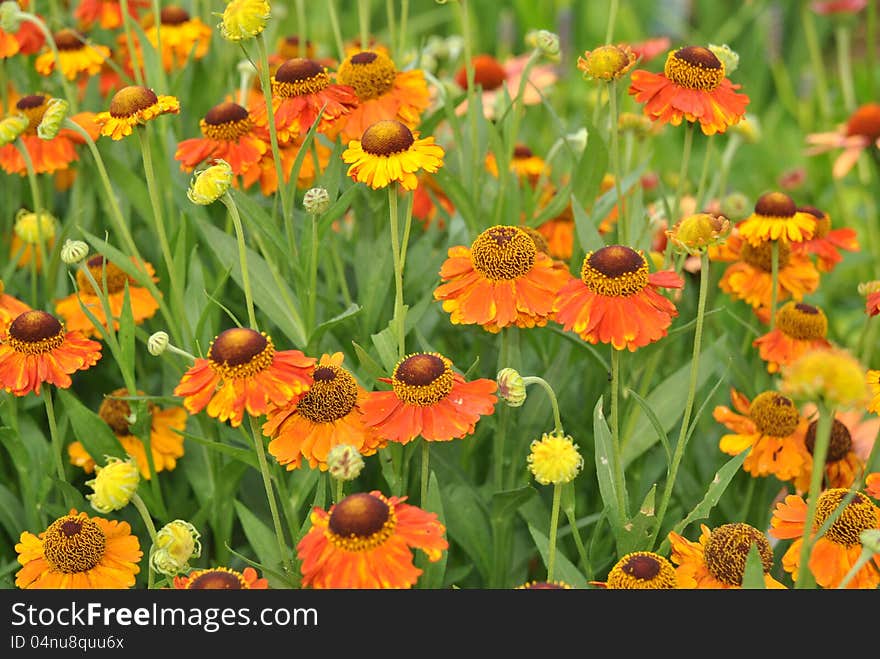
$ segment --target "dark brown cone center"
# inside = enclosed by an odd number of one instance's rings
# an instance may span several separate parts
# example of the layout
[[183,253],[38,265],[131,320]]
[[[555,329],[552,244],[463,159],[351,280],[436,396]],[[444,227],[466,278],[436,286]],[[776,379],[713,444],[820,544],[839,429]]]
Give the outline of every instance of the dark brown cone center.
[[410,356],[400,363],[395,372],[396,379],[410,386],[426,386],[436,381],[446,371],[446,366],[442,359],[435,355],[421,353]]
[[248,363],[256,356],[260,354],[268,345],[267,337],[256,331],[248,328],[231,328],[222,332],[216,338],[209,352],[209,358],[216,363],[231,366],[236,366]]
[[31,310],[22,313],[9,325],[8,334],[15,339],[28,343],[34,343],[57,336],[62,330],[62,325],[55,317],[48,313],[40,310]]
[[353,536],[362,538],[366,538],[380,531],[388,520],[390,512],[388,505],[380,499],[367,493],[357,493],[344,498],[334,507],[329,519],[328,526],[331,531],[338,536],[345,538]]
[[621,245],[610,245],[596,251],[589,257],[588,262],[592,268],[610,278],[615,278],[628,273],[636,272],[645,265],[645,259],[639,253],[629,247]]
[[223,102],[210,109],[206,114],[204,118],[206,124],[215,126],[240,121],[248,118],[248,112],[246,108],[234,102]]

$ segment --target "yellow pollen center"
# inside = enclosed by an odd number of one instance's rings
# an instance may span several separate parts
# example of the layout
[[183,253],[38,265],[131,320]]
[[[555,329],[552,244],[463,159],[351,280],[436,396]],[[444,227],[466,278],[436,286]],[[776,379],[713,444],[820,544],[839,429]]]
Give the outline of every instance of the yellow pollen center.
[[773,566],[773,552],[768,540],[758,529],[743,523],[732,523],[723,525],[713,530],[704,548],[704,561],[709,572],[718,580],[729,585],[741,586],[747,558],[752,545],[757,545],[765,575]]
[[588,254],[584,259],[581,270],[581,279],[590,291],[598,295],[610,297],[627,297],[641,292],[649,283],[647,262],[641,253],[622,245],[610,245]]
[[[747,241],[742,243],[740,256],[744,262],[769,274],[772,270],[772,245],[773,241],[764,241],[756,247]],[[784,241],[778,241],[778,261],[780,270],[788,264],[790,257],[791,250],[789,245]]]
[[826,338],[828,323],[825,313],[820,309],[811,305],[790,301],[781,307],[777,313],[776,326],[786,335],[797,340],[810,341]]
[[483,231],[471,245],[471,258],[474,268],[490,280],[513,280],[528,273],[534,266],[537,250],[536,243],[525,230],[514,226],[497,225]]
[[799,413],[793,402],[788,398],[774,391],[766,391],[753,398],[749,410],[749,416],[761,434],[776,437],[787,437],[793,433],[797,427],[799,420]]
[[313,383],[309,390],[297,404],[297,412],[314,423],[331,423],[349,414],[356,404],[358,391],[356,382],[353,376],[346,370],[334,365],[319,365],[313,373]]
[[310,59],[296,57],[287,60],[279,67],[273,78],[272,84],[273,94],[278,97],[285,98],[318,93],[327,87],[330,83],[330,77],[323,66]]
[[100,526],[91,519],[70,515],[57,519],[48,527],[43,535],[43,554],[45,559],[54,570],[67,574],[87,572],[99,564],[104,555],[106,546],[106,536]]
[[47,353],[59,347],[64,341],[65,332],[62,325],[55,317],[46,312],[38,310],[32,310],[21,313],[10,325],[8,331],[7,344],[15,351],[22,354],[30,354],[34,355]]
[[246,328],[231,328],[223,332],[213,340],[208,352],[208,359],[212,369],[225,380],[252,377],[271,366],[274,360],[275,349],[270,337],[265,334]]
[[359,100],[364,101],[380,97],[390,90],[393,86],[397,76],[397,70],[391,59],[382,53],[370,51],[365,51],[353,55],[343,61],[338,70],[337,75],[340,82],[353,88],[358,96]]
[[228,569],[220,568],[202,571],[191,578],[186,587],[188,589],[248,589],[248,586],[242,575],[237,572]]
[[398,398],[408,404],[419,406],[430,406],[445,398],[451,391],[455,382],[450,360],[436,353],[416,353],[405,358],[396,365],[392,378],[392,387]]
[[[841,460],[848,455],[852,447],[852,440],[851,435],[846,425],[834,418],[832,425],[829,445],[827,451],[826,462],[833,463]],[[817,433],[818,421],[812,421],[809,425],[805,435],[805,443],[807,448],[811,455],[814,454]]]
[[28,118],[29,122],[28,126],[25,131],[25,134],[32,135],[37,135],[37,129],[43,118],[48,106],[49,97],[41,95],[28,95],[20,99],[16,104],[16,109]]
[[[87,260],[87,266],[90,273],[101,290],[103,286],[105,275],[107,292],[110,295],[123,292],[127,280],[131,286],[132,281],[127,274],[114,264],[106,260],[101,256],[97,256]],[[76,275],[77,284],[81,293],[85,295],[98,295],[94,287],[84,272],[80,269]]]
[[334,506],[330,514],[325,535],[334,546],[347,552],[360,552],[369,551],[384,544],[394,533],[397,522],[394,508],[384,499],[365,493],[357,493],[344,498]]
[[388,156],[406,151],[412,146],[415,140],[413,135],[409,128],[397,120],[381,120],[367,127],[361,138],[361,148],[366,152],[376,156]]
[[[840,545],[849,546],[860,544],[860,532],[877,527],[878,523],[877,514],[877,508],[866,495],[857,492],[855,496],[828,529],[824,537]],[[819,529],[834,512],[850,491],[842,488],[824,490],[817,503],[815,527]]]
[[607,589],[672,589],[676,587],[676,581],[675,570],[668,560],[658,554],[644,551],[637,551],[626,555],[619,560],[609,573],[606,583]]
[[158,103],[158,97],[152,90],[141,86],[127,86],[119,90],[112,98],[110,103],[109,112],[112,117],[118,118],[129,117],[150,107]]
[[690,46],[668,54],[664,70],[666,77],[681,87],[709,92],[715,90],[720,84],[724,78],[724,67],[721,61],[707,48]]

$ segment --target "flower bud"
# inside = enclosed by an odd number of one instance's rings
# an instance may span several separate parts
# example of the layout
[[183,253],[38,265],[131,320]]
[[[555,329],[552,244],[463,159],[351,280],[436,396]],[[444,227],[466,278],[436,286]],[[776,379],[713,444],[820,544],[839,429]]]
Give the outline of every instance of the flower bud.
[[635,64],[637,58],[633,50],[628,45],[622,44],[620,45],[605,45],[590,51],[585,51],[583,56],[578,57],[577,68],[582,71],[585,78],[591,78],[606,81],[619,78],[626,74]]
[[706,213],[697,213],[686,217],[677,222],[672,229],[666,231],[667,237],[678,250],[694,255],[703,252],[710,246],[723,243],[732,230],[731,224],[725,217]]
[[130,457],[124,460],[106,455],[106,466],[95,466],[96,477],[84,483],[93,489],[94,493],[86,496],[95,510],[105,514],[126,507],[137,490],[140,479],[139,467]]
[[19,114],[15,114],[0,120],[0,147],[5,146],[9,144],[19,137],[28,127],[30,122],[26,116]]
[[168,576],[173,576],[185,571],[189,568],[188,561],[195,558],[199,558],[201,554],[200,533],[191,523],[178,519],[168,523],[157,532],[155,542],[151,551],[150,563],[155,571]]
[[236,42],[253,38],[262,33],[270,16],[270,6],[266,0],[230,0],[227,5],[222,15],[222,21],[219,25],[222,35],[225,39]]
[[320,187],[313,187],[306,191],[303,198],[303,206],[308,214],[319,215],[327,211],[330,205],[330,199],[328,191],[324,188]]
[[169,344],[169,335],[163,331],[158,331],[149,336],[147,344],[149,353],[154,356],[158,356],[165,352]]
[[509,407],[517,407],[522,406],[527,397],[526,386],[522,377],[515,369],[507,367],[500,370],[495,378],[498,385],[498,393],[501,399],[505,401]]
[[796,400],[814,401],[821,398],[830,408],[847,409],[865,404],[871,398],[866,382],[865,370],[856,358],[843,348],[831,347],[829,348],[816,348],[804,353],[782,369],[783,380],[780,389],[782,393]]
[[753,205],[743,193],[739,192],[733,192],[726,196],[721,200],[720,209],[723,215],[735,221],[743,219],[751,214]]
[[15,33],[20,29],[21,23],[21,9],[18,2],[10,0],[0,3],[0,30],[9,33]]
[[584,460],[570,436],[560,433],[543,433],[541,440],[533,440],[530,446],[530,453],[527,459],[529,468],[537,481],[542,485],[567,483],[573,480],[583,468]]
[[46,140],[50,140],[56,137],[64,121],[68,114],[70,107],[69,102],[64,99],[58,98],[52,98],[49,101],[41,121],[37,128],[37,134],[40,139]]
[[26,243],[34,245],[41,241],[45,243],[54,239],[56,230],[57,222],[56,218],[44,210],[40,212],[39,216],[33,212],[21,209],[16,215],[14,230],[18,238]]
[[529,32],[525,37],[525,42],[529,47],[538,49],[546,56],[551,59],[558,59],[560,48],[560,42],[558,34],[543,29]]
[[875,554],[880,554],[880,529],[868,529],[861,532],[860,539],[863,549],[867,549]]
[[721,45],[709,44],[708,48],[718,59],[723,64],[725,75],[728,76],[738,68],[739,60],[739,55],[726,44]]
[[362,457],[358,450],[353,446],[346,444],[337,444],[330,449],[327,455],[327,461],[329,474],[334,478],[345,481],[350,481],[355,479],[361,472],[365,465]]
[[68,265],[75,265],[84,259],[89,254],[89,247],[87,243],[79,240],[74,240],[66,239],[61,250],[60,257],[63,262]]
[[232,183],[233,173],[230,165],[225,160],[217,159],[214,164],[194,175],[187,193],[188,199],[198,205],[209,205],[224,195]]

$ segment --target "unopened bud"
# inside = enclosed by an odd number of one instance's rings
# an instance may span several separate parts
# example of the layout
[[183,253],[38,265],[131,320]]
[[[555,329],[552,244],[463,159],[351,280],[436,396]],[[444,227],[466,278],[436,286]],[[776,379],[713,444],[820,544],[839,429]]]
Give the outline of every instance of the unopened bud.
[[554,59],[558,57],[560,50],[560,42],[558,34],[543,29],[528,33],[525,39],[527,44],[532,48],[536,48],[549,58]]
[[698,254],[704,251],[710,246],[722,243],[728,236],[732,228],[731,224],[725,217],[706,213],[697,213],[686,217],[677,222],[671,230],[667,230],[667,238],[680,250],[692,254]]
[[201,557],[200,533],[191,523],[178,519],[168,523],[157,532],[155,541],[151,551],[150,562],[152,566],[157,572],[169,576],[173,576],[189,569],[188,560]]
[[750,215],[753,206],[745,194],[738,192],[734,192],[724,197],[721,201],[720,209],[723,215],[735,221],[742,219]]
[[19,114],[15,114],[0,120],[0,147],[5,146],[9,144],[19,137],[28,127],[30,122],[26,116]]
[[165,352],[169,344],[169,335],[163,331],[158,331],[149,336],[147,345],[149,353],[154,356],[158,356]]
[[51,214],[44,210],[38,214],[22,208],[16,215],[14,230],[18,238],[24,242],[32,245],[41,242],[47,242],[54,239],[56,231],[57,220]]
[[231,166],[225,160],[217,159],[214,164],[196,174],[192,180],[187,195],[192,202],[198,205],[208,205],[216,201],[225,194],[231,185],[233,177]]
[[346,444],[337,444],[330,449],[327,455],[327,462],[329,474],[334,478],[345,481],[350,481],[356,478],[361,472],[364,467],[364,462],[362,457],[358,450],[353,446]]
[[64,121],[68,114],[70,107],[69,102],[64,99],[58,98],[51,98],[48,103],[42,119],[37,128],[37,134],[40,139],[46,140],[50,140],[56,137]]
[[708,48],[718,59],[723,64],[725,76],[728,76],[738,68],[739,60],[739,55],[726,44],[721,45],[709,44]]
[[522,377],[515,369],[507,367],[500,370],[495,378],[498,385],[498,395],[511,407],[519,407],[524,403],[527,397],[526,386]]
[[67,239],[63,244],[60,255],[62,262],[68,265],[75,265],[84,259],[89,253],[89,245],[83,241]]
[[9,33],[15,33],[20,29],[21,21],[21,9],[18,3],[10,0],[0,3],[0,30]]
[[303,198],[303,206],[308,214],[315,215],[320,215],[327,211],[330,205],[330,197],[328,192],[325,188],[319,187],[313,187],[306,191]]

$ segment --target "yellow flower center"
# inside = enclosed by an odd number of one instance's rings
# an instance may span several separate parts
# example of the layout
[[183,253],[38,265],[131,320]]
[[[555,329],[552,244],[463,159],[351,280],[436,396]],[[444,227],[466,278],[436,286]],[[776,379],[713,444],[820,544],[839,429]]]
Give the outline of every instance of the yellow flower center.
[[208,359],[212,369],[225,380],[253,377],[273,364],[275,349],[270,337],[263,333],[247,328],[231,328],[222,332],[212,341],[208,351]]
[[444,398],[453,390],[454,378],[450,360],[437,353],[416,353],[406,357],[397,364],[392,375],[392,387],[398,398],[408,404],[419,406],[431,406]]
[[474,268],[490,280],[513,280],[529,272],[534,265],[537,249],[535,241],[523,229],[513,226],[497,225],[483,231],[471,245],[471,258]]
[[168,6],[162,8],[160,11],[160,19],[161,25],[170,25],[168,26],[180,25],[190,20],[190,14],[184,9],[178,6]]
[[813,229],[813,239],[820,239],[825,237],[831,229],[831,220],[828,215],[819,209],[812,206],[802,206],[797,208],[797,212],[810,213],[815,219],[815,225]]
[[750,525],[742,523],[732,523],[723,525],[713,530],[704,548],[704,561],[709,572],[718,580],[729,585],[741,586],[747,558],[752,545],[757,545],[765,575],[773,566],[773,551],[765,535]]
[[760,196],[754,207],[755,214],[768,218],[773,218],[788,219],[793,217],[797,211],[797,207],[793,199],[785,193],[773,191]]
[[[754,246],[746,240],[742,243],[740,255],[743,261],[754,267],[769,273],[772,271],[772,243],[775,241],[762,241],[758,246]],[[791,250],[789,245],[784,241],[776,241],[778,244],[778,261],[780,270],[788,264],[790,257]]]
[[604,45],[592,50],[586,58],[579,58],[578,68],[594,78],[607,80],[620,77],[635,59],[634,53],[629,49],[625,50],[615,45]]
[[777,437],[786,437],[792,434],[798,425],[799,415],[798,410],[790,398],[773,391],[766,391],[753,398],[749,410],[749,416],[761,434]]
[[827,335],[828,322],[825,313],[820,309],[808,304],[790,301],[781,307],[777,313],[776,324],[780,331],[793,339],[807,341],[822,339]]
[[28,126],[25,130],[25,134],[32,135],[37,135],[37,129],[43,118],[48,106],[49,97],[42,95],[28,95],[19,99],[15,108],[29,120]]
[[347,496],[334,506],[330,514],[326,536],[335,547],[350,552],[362,552],[372,550],[386,542],[394,533],[397,522],[395,511],[384,498],[380,498],[367,493],[358,493]]
[[860,107],[852,114],[847,123],[846,132],[847,136],[858,135],[866,137],[872,142],[880,138],[880,104],[876,103],[869,103]]
[[45,559],[54,570],[68,574],[87,572],[99,564],[104,555],[106,546],[106,536],[100,526],[91,519],[69,515],[58,519],[49,526],[43,535],[43,554]]
[[415,140],[413,135],[409,128],[399,121],[393,120],[381,120],[367,127],[361,138],[361,148],[366,152],[375,156],[388,156],[406,151],[412,146]]
[[[844,546],[850,546],[860,544],[860,532],[877,527],[877,508],[866,495],[856,492],[855,496],[828,529],[824,537],[831,541]],[[816,528],[820,528],[839,506],[845,497],[849,494],[849,490],[842,488],[833,488],[824,491],[818,499],[816,513]]]
[[357,401],[357,385],[353,376],[346,370],[334,365],[320,365],[315,370],[313,374],[314,381],[309,390],[297,405],[297,412],[314,423],[330,423],[347,415],[354,407]]
[[343,61],[338,70],[337,74],[339,81],[354,88],[359,100],[364,101],[380,97],[391,89],[397,77],[397,70],[391,59],[382,53],[370,51],[364,51],[352,55]]
[[[847,456],[851,449],[852,445],[852,440],[850,432],[846,425],[835,418],[832,423],[830,441],[827,452],[826,458],[826,462],[836,462]],[[805,439],[805,443],[808,450],[811,454],[814,454],[818,424],[818,419],[810,423],[806,432]]]
[[55,42],[56,46],[59,51],[66,51],[79,50],[84,48],[85,44],[81,38],[77,34],[73,29],[65,28],[53,34],[53,38]]
[[674,589],[676,585],[675,569],[667,559],[653,552],[640,551],[630,553],[621,558],[609,573],[605,586],[610,589]]
[[213,569],[198,571],[190,575],[190,581],[186,584],[186,589],[250,589],[242,574],[227,568],[215,568]]
[[287,60],[280,66],[273,77],[272,86],[273,94],[278,97],[283,98],[312,94],[322,91],[330,84],[330,77],[324,66],[310,59],[296,57]]
[[234,102],[223,102],[210,109],[200,123],[202,134],[209,139],[220,141],[234,141],[246,134],[253,128],[253,122],[250,117],[247,109]]
[[39,310],[32,310],[21,313],[9,326],[7,342],[10,347],[18,353],[35,355],[47,353],[57,348],[63,343],[65,334],[63,327],[59,321],[49,313]]
[[152,90],[142,86],[126,86],[115,93],[110,102],[109,112],[112,117],[119,118],[129,117],[150,107],[158,103],[158,97]]
[[[107,293],[111,295],[124,291],[126,281],[131,282],[127,274],[114,264],[108,261],[102,256],[98,255],[91,258],[86,262],[89,271],[99,287],[103,287],[103,277],[106,276]],[[77,284],[81,293],[85,295],[98,295],[94,287],[84,272],[80,269],[76,275]]]
[[725,75],[723,63],[709,49],[697,46],[689,46],[668,54],[664,70],[665,76],[679,86],[691,89],[711,92],[719,86]]
[[598,295],[610,297],[627,297],[641,292],[648,284],[648,266],[643,254],[623,245],[610,245],[588,254],[584,259],[581,271],[581,279],[590,291]]

